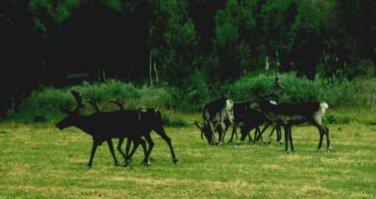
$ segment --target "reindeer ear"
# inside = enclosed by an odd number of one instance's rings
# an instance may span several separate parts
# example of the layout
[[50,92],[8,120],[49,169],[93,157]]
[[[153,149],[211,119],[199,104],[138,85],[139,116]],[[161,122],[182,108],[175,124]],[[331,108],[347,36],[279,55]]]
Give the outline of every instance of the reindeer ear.
[[61,106],[60,106],[59,110],[60,108],[60,112],[69,114],[72,112],[65,107]]

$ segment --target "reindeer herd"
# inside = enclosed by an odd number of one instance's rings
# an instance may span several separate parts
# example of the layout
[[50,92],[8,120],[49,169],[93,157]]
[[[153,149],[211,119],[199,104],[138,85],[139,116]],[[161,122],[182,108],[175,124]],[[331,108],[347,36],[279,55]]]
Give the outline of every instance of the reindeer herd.
[[[233,141],[234,136],[238,140],[236,129],[240,127],[241,136],[240,140],[244,141],[248,135],[249,142],[254,142],[261,138],[266,129],[271,126],[272,130],[268,138],[269,142],[273,133],[277,131],[277,142],[282,143],[281,129],[283,128],[285,137],[285,152],[288,152],[288,144],[290,143],[291,151],[294,151],[292,135],[292,125],[296,125],[304,123],[312,124],[318,128],[320,137],[317,151],[321,151],[324,134],[327,142],[327,150],[329,153],[330,147],[330,142],[329,129],[322,124],[322,119],[328,106],[325,102],[314,101],[295,103],[278,103],[261,97],[260,99],[235,103],[231,99],[221,98],[208,103],[204,107],[202,114],[203,124],[201,125],[197,122],[194,124],[200,129],[202,140],[204,136],[210,145],[219,145],[223,144],[226,132],[232,125],[232,133],[229,141]],[[151,131],[155,131],[166,142],[169,147],[174,165],[178,162],[171,143],[171,139],[167,135],[164,129],[161,114],[159,110],[154,108],[124,109],[121,101],[109,101],[119,106],[119,110],[108,112],[101,112],[93,99],[87,102],[93,106],[96,111],[89,115],[80,115],[80,111],[84,106],[80,93],[71,90],[71,92],[78,106],[75,109],[71,110],[61,106],[60,111],[68,115],[55,125],[61,130],[70,127],[75,127],[80,129],[91,136],[93,141],[88,167],[92,166],[97,147],[106,141],[114,161],[115,166],[120,165],[114,153],[112,138],[119,138],[117,149],[124,158],[124,166],[129,164],[132,157],[139,145],[143,147],[144,157],[142,163],[146,166],[150,165],[150,155],[154,145],[151,135]],[[127,141],[124,154],[121,148],[125,137]],[[251,138],[250,131],[254,129],[254,139]],[[218,141],[215,140],[215,133],[218,133]],[[259,130],[263,124],[265,128]],[[134,147],[130,150],[132,142]]]
[[[325,134],[327,142],[327,150],[330,151],[330,144],[329,129],[322,124],[322,118],[328,108],[328,104],[324,102],[313,101],[296,103],[285,103],[277,104],[273,101],[269,100],[245,101],[247,102],[234,103],[229,99],[222,98],[205,105],[203,116],[204,121],[202,127],[197,123],[194,124],[201,130],[201,135],[205,136],[209,144],[222,144],[226,130],[232,125],[233,127],[233,132],[230,141],[232,141],[234,134],[237,138],[236,131],[236,127],[240,124],[242,124],[241,131],[241,136],[240,140],[244,140],[248,136],[250,141],[253,141],[249,133],[253,129],[255,129],[255,141],[262,137],[262,135],[268,126],[273,126],[273,130],[269,136],[269,141],[275,129],[277,132],[277,142],[281,143],[281,126],[284,130],[285,134],[285,152],[288,152],[288,143],[290,143],[291,151],[294,151],[294,148],[291,129],[293,125],[308,123],[317,127],[319,131],[320,137],[319,143],[317,151],[321,151],[322,142]],[[219,136],[218,142],[213,141],[215,132],[218,132]],[[262,131],[260,131],[259,125],[265,125]]]

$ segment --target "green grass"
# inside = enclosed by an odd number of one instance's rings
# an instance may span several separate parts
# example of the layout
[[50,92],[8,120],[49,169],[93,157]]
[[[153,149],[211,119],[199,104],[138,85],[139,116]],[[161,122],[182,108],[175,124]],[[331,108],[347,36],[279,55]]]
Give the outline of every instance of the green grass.
[[[316,128],[308,126],[294,127],[293,131],[296,153],[283,154],[284,146],[273,143],[268,145],[243,143],[238,146],[232,142],[219,147],[209,146],[206,141],[200,139],[199,131],[192,126],[181,128],[167,128],[166,131],[171,138],[179,162],[176,166],[172,164],[171,156],[167,146],[162,139],[153,134],[156,145],[152,153],[152,165],[146,169],[140,163],[143,157],[142,150],[138,150],[131,164],[127,167],[115,167],[106,144],[98,148],[92,169],[86,168],[91,147],[91,137],[72,127],[60,132],[52,123],[40,124],[30,124],[16,123],[11,121],[0,123],[0,198],[117,198],[376,198],[376,126],[367,120],[358,121],[349,116],[350,122],[329,124],[333,149],[331,153],[315,153],[319,137]],[[347,116],[343,110],[331,110],[327,113],[335,118]],[[188,115],[180,113],[179,116],[191,120],[199,119],[199,114]],[[167,113],[172,117],[173,112]],[[121,155],[117,153],[119,160]]]

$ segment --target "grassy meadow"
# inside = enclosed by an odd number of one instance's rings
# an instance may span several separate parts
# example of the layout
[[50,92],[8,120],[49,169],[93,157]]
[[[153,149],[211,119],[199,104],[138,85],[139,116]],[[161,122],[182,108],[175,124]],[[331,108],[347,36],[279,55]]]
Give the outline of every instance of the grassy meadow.
[[[53,122],[41,123],[24,123],[8,121],[0,123],[0,198],[146,198],[376,198],[376,127],[373,119],[375,115],[365,115],[361,112],[329,109],[326,122],[331,132],[332,152],[315,153],[319,138],[317,129],[309,126],[293,127],[293,134],[296,153],[283,153],[284,145],[276,145],[274,136],[271,144],[227,143],[221,146],[209,146],[205,140],[201,140],[198,129],[191,126],[180,128],[167,127],[166,131],[171,138],[179,162],[176,166],[172,164],[170,152],[164,141],[153,133],[155,144],[152,154],[152,163],[150,167],[145,167],[140,164],[143,156],[142,149],[137,151],[129,167],[115,167],[106,143],[98,148],[92,169],[86,168],[90,153],[92,141],[89,136],[74,128],[68,128],[63,131],[57,130]],[[199,118],[200,114],[178,114],[182,119],[191,120]],[[230,139],[228,133],[225,140]],[[118,159],[122,157],[116,152]]]

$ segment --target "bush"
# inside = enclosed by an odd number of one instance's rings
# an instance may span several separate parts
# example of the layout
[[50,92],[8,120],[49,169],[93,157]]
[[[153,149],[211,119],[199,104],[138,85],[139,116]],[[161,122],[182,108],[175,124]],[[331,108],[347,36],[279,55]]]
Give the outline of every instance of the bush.
[[77,105],[74,99],[70,92],[72,90],[76,90],[81,93],[85,107],[81,110],[84,115],[92,112],[95,110],[85,102],[89,99],[94,99],[98,100],[98,106],[101,111],[107,111],[118,110],[117,106],[109,102],[109,100],[120,100],[124,101],[124,107],[127,108],[150,107],[162,108],[169,108],[174,104],[172,96],[165,88],[151,88],[147,86],[136,87],[132,84],[123,82],[116,80],[110,80],[103,83],[90,84],[86,82],[76,86],[59,89],[47,86],[40,87],[40,88],[31,92],[29,96],[25,98],[21,104],[19,112],[10,111],[8,115],[9,118],[20,119],[25,121],[46,120],[54,120],[63,116],[59,111],[59,107],[62,106],[72,109]]
[[[279,75],[281,87],[279,90],[279,102],[296,102],[313,100],[326,101],[330,107],[356,107],[368,109],[374,107],[376,103],[376,78],[371,79],[359,78],[353,79],[352,81],[346,80],[336,80],[332,83],[327,83],[327,81],[318,76],[316,78],[314,82],[303,77],[299,77],[294,73],[277,74]],[[251,74],[243,77],[228,87],[228,96],[236,101],[256,99],[258,96],[270,93],[273,87],[275,75],[269,74]]]
[[[254,100],[261,95],[267,94],[273,89],[275,75],[271,73],[267,73],[249,74],[232,83],[222,84],[208,84],[205,80],[205,74],[198,72],[191,76],[191,83],[186,89],[182,90],[166,85],[162,85],[158,87],[136,86],[131,83],[126,83],[116,80],[110,80],[103,83],[90,84],[86,82],[76,86],[59,89],[47,86],[42,87],[32,92],[23,101],[19,112],[9,111],[9,118],[38,122],[49,120],[54,120],[63,116],[59,111],[59,106],[65,106],[72,109],[77,105],[69,91],[73,89],[79,91],[82,95],[85,101],[89,99],[94,99],[98,100],[99,109],[103,111],[110,111],[119,109],[108,100],[124,100],[124,108],[152,107],[163,109],[169,109],[180,110],[186,112],[199,112],[203,109],[204,104],[221,96],[222,95],[235,101]],[[331,108],[339,107],[348,108],[374,109],[376,102],[376,78],[371,79],[357,78],[351,81],[345,80],[335,80],[330,84],[325,80],[319,77],[312,81],[302,77],[297,77],[296,73],[286,73],[282,74],[278,74],[282,86],[279,90],[278,102],[296,102],[312,100],[326,101]],[[186,125],[182,120],[171,117],[164,120],[171,126],[182,126]],[[91,106],[86,104],[82,111],[83,114],[88,114],[95,111]],[[333,122],[337,122],[338,118],[327,118]]]

